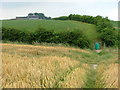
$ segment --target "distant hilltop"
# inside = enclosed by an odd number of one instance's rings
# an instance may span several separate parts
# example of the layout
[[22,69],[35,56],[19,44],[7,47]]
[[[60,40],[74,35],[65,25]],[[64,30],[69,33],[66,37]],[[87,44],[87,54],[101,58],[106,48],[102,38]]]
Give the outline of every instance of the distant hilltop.
[[24,17],[16,17],[16,20],[25,20],[38,19],[42,19],[40,20],[45,19],[51,19],[51,17],[47,17],[43,14],[45,13],[29,13],[28,16]]

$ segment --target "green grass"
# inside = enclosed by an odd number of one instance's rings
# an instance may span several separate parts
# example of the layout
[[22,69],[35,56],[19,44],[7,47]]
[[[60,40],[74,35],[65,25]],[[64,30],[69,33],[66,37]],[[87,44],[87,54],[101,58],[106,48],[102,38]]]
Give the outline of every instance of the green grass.
[[[98,38],[98,34],[96,29],[97,29],[95,25],[81,22],[68,20],[67,21],[53,20],[3,20],[2,25],[4,26],[2,27],[9,28],[13,28],[17,30],[20,30],[26,32],[31,32],[33,33],[38,30],[43,28],[47,31],[51,31],[55,33],[73,32],[81,33],[82,37],[88,38],[86,39],[90,42],[96,41]],[[77,40],[76,41],[77,43]]]
[[111,21],[111,22],[114,27],[118,27],[118,22],[120,21]]
[[40,28],[45,28],[47,30],[55,30],[56,32],[69,31],[78,30],[82,30],[86,31],[87,30],[92,31],[96,29],[95,25],[84,23],[83,22],[71,21],[68,20],[68,21],[51,20],[3,20],[2,23],[3,27],[6,27],[18,29],[20,30],[33,32],[39,29]]
[[[96,70],[94,70],[91,66],[91,68],[90,72],[88,72],[85,85],[83,88],[92,88],[96,88],[96,80],[97,74]],[[85,89],[85,90],[86,90],[87,89]],[[93,89],[91,89],[91,90],[92,90]]]

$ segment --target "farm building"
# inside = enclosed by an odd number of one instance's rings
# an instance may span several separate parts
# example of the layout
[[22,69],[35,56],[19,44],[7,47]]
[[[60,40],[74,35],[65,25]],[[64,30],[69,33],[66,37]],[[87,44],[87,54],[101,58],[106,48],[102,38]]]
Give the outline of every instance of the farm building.
[[51,19],[51,17],[47,17],[42,13],[29,13],[28,16],[24,17],[16,17],[16,20],[25,20],[28,19],[26,20],[37,19]]
[[16,17],[16,20],[28,19],[27,17]]

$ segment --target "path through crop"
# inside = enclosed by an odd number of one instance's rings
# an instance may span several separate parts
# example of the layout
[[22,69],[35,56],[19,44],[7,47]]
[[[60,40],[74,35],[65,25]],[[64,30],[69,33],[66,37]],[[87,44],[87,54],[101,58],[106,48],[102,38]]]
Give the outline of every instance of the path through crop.
[[83,50],[74,48],[58,47],[39,46],[27,45],[7,44],[3,44],[2,56],[3,62],[3,83],[3,87],[6,88],[87,88],[85,89],[91,88],[91,90],[93,90],[93,88],[117,88],[118,86],[118,71],[117,54],[112,49],[110,52],[106,51],[102,51],[102,52],[98,54],[92,51],[88,50]]
[[96,74],[97,76],[96,71],[96,69],[93,69],[92,65],[91,68],[88,73],[87,76],[85,86],[82,88],[95,88]]
[[[104,84],[103,85],[101,81],[100,83],[101,76],[97,70],[97,65],[96,64],[92,64],[90,69],[89,70],[88,75],[87,73],[86,81],[83,87],[84,88],[104,88],[104,85],[103,87]],[[96,67],[95,68],[95,66],[96,66]]]

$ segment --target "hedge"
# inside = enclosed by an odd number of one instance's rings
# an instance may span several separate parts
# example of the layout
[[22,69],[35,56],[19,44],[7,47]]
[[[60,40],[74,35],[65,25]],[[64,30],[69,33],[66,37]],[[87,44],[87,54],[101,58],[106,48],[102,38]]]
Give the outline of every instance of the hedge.
[[93,43],[91,39],[90,41],[87,37],[84,36],[82,32],[77,32],[73,31],[65,32],[56,33],[53,31],[48,31],[43,28],[41,28],[37,31],[33,33],[27,32],[25,32],[11,28],[4,28],[3,26],[2,31],[2,40],[14,41],[23,42],[31,44],[34,42],[43,43],[41,42],[50,43],[59,43],[68,44],[72,46],[76,46],[82,48],[91,48],[91,44]]

